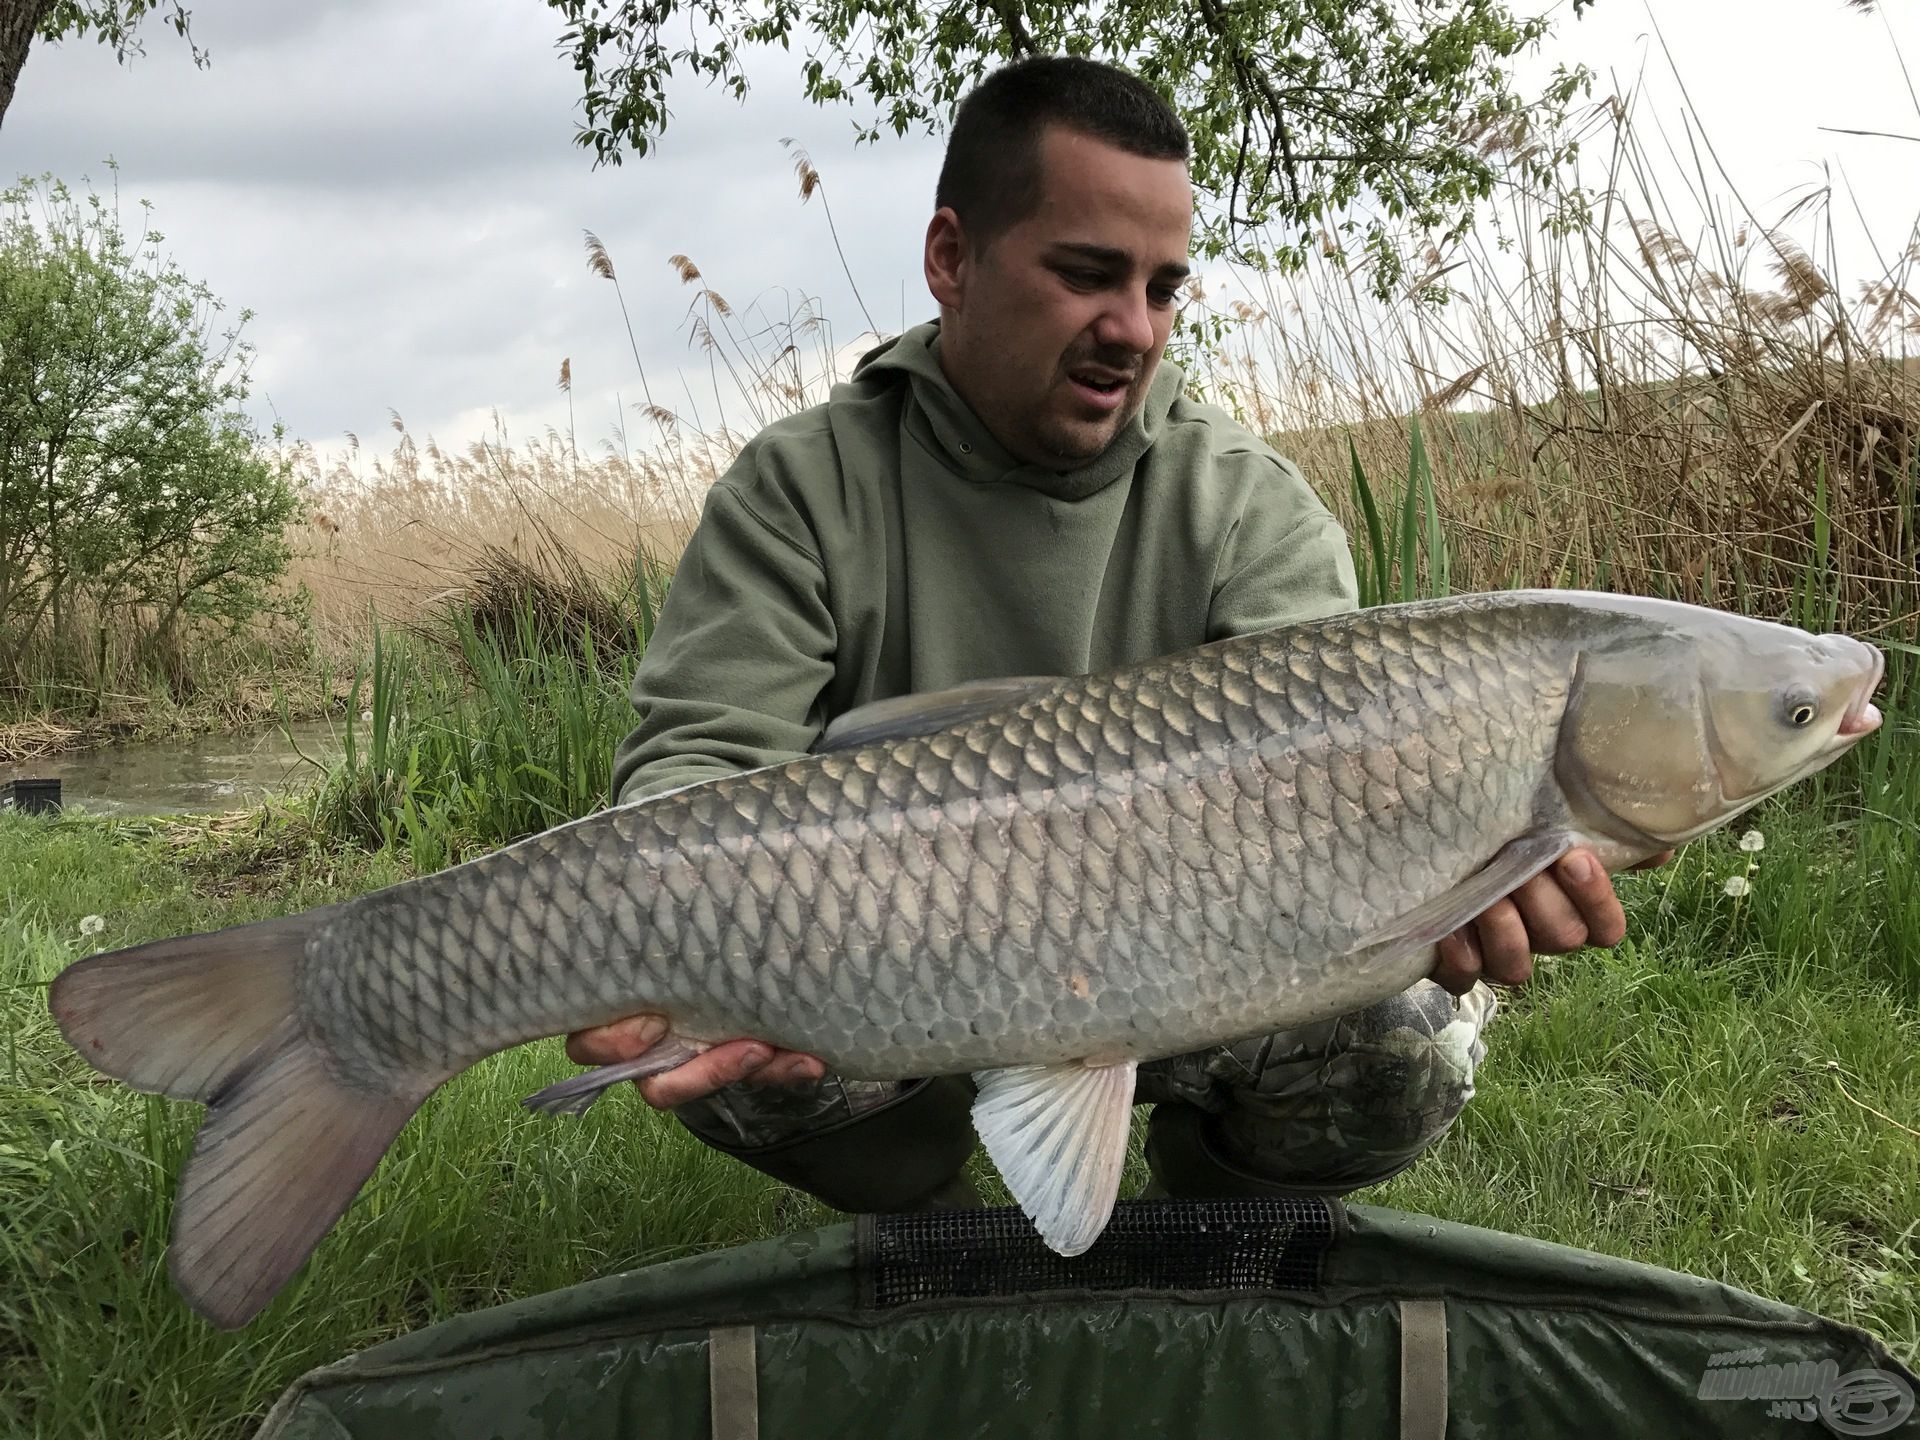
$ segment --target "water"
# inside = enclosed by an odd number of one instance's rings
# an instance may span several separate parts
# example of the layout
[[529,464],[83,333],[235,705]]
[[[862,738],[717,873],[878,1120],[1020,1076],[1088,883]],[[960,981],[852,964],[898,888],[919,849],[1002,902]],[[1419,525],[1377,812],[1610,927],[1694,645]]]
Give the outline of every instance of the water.
[[102,815],[158,815],[242,810],[273,794],[305,788],[319,781],[322,771],[300,759],[300,753],[326,764],[340,758],[339,722],[309,721],[290,726],[299,754],[278,726],[247,732],[202,736],[184,740],[132,743],[51,756],[17,765],[0,764],[0,783],[16,778],[60,778],[62,806]]

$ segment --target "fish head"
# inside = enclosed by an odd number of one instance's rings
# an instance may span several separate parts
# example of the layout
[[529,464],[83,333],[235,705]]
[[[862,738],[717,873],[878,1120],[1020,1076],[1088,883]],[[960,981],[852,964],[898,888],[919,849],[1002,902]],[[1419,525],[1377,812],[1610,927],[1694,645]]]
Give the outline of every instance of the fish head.
[[1581,650],[1560,735],[1557,771],[1581,821],[1651,852],[1680,844],[1721,825],[1766,797],[1822,769],[1879,727],[1882,716],[1870,700],[1884,673],[1884,656],[1878,648],[1842,634],[1814,634],[1792,627],[1688,605],[1630,614],[1606,638]]

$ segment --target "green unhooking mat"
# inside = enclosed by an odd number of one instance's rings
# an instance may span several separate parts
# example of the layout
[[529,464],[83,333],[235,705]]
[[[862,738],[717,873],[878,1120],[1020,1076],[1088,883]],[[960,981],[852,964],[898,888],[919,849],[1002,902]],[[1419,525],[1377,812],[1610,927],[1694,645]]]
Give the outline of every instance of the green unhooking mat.
[[1535,1436],[1783,1437],[1914,1435],[1920,1380],[1865,1332],[1701,1278],[1502,1233],[1359,1204],[1272,1200],[1122,1203],[1094,1249],[1069,1261],[1045,1249],[1017,1209],[871,1217],[614,1276],[452,1319],[307,1373],[278,1399],[260,1440],[641,1440],[960,1440],[964,1437],[1381,1437],[1386,1440]]

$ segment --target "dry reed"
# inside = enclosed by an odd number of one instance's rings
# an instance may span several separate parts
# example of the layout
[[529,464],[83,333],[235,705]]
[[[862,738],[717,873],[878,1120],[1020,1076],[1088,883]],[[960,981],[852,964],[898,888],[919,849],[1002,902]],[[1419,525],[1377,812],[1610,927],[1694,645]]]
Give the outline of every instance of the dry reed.
[[346,454],[324,470],[307,450],[299,460],[311,505],[288,581],[307,590],[316,644],[333,659],[347,660],[365,643],[369,609],[397,622],[419,620],[449,598],[462,597],[484,609],[504,589],[559,582],[574,574],[610,575],[631,569],[642,548],[676,554],[697,517],[700,494],[715,472],[709,468],[679,473],[611,451],[591,460],[576,459],[566,437],[552,435],[518,446],[500,432],[457,453],[414,440],[396,416],[397,443],[388,456],[363,464],[357,439]]
[[[1300,464],[1358,535],[1359,516],[1347,487],[1350,439],[1371,478],[1406,474],[1410,447],[1407,417],[1418,415],[1432,465],[1455,589],[1525,584],[1586,585],[1674,596],[1780,618],[1817,619],[1869,634],[1913,634],[1920,598],[1915,499],[1920,462],[1920,367],[1907,352],[1920,340],[1920,239],[1909,233],[1885,269],[1848,300],[1836,285],[1829,192],[1806,196],[1770,226],[1708,194],[1703,161],[1690,198],[1717,220],[1686,241],[1624,103],[1610,101],[1589,118],[1613,158],[1589,219],[1565,230],[1551,223],[1558,197],[1511,193],[1487,238],[1429,263],[1453,293],[1445,303],[1378,307],[1329,259],[1234,310],[1240,324],[1201,390],[1233,406]],[[1792,235],[1797,230],[1825,241],[1820,259]]]
[[[633,407],[646,432],[644,444],[622,428],[591,458],[582,458],[574,436],[554,432],[515,444],[496,414],[493,435],[455,451],[415,438],[397,413],[389,412],[396,441],[378,456],[351,434],[346,452],[324,463],[311,445],[298,446],[291,457],[310,501],[288,583],[308,591],[316,643],[329,657],[345,660],[365,645],[369,608],[394,621],[413,622],[460,598],[509,625],[514,601],[524,595],[562,634],[594,620],[599,635],[617,614],[633,614],[623,602],[677,556],[698,517],[706,489],[757,429],[823,398],[840,376],[841,357],[813,300],[803,296],[778,310],[770,300],[735,307],[712,287],[690,256],[674,254],[665,263],[692,292],[685,316],[690,343],[709,375],[704,405],[687,385],[685,414],[660,404],[634,346],[643,401]],[[588,271],[612,283],[624,319],[625,307],[613,255],[591,231],[584,237]],[[573,367],[563,360],[559,387],[571,397]]]

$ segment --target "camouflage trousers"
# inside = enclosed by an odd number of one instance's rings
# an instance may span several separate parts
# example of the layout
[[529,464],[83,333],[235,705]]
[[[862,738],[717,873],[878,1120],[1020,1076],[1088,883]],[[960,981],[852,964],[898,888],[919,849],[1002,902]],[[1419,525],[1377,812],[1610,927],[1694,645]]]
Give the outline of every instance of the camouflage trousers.
[[[1153,1105],[1147,1152],[1157,1192],[1174,1195],[1256,1194],[1265,1191],[1338,1194],[1379,1182],[1408,1167],[1446,1132],[1473,1094],[1475,1072],[1485,1053],[1483,1034],[1499,1004],[1484,983],[1458,998],[1426,979],[1409,989],[1363,1009],[1315,1024],[1143,1064],[1137,1072],[1135,1102]],[[944,1098],[914,1094],[926,1081],[858,1081],[831,1077],[801,1088],[739,1083],[673,1112],[700,1139],[847,1210],[912,1208],[915,1194],[957,1174],[974,1146],[963,1081],[951,1080]]]

